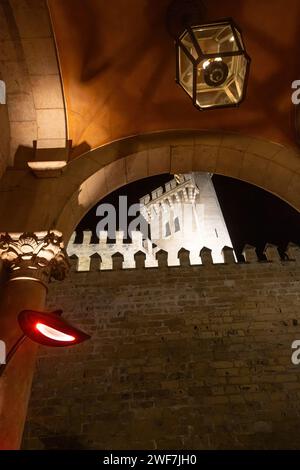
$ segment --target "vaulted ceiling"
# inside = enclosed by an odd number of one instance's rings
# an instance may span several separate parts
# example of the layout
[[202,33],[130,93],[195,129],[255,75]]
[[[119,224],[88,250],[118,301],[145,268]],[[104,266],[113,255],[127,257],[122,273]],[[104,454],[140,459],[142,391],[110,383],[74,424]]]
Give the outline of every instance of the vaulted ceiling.
[[58,49],[66,102],[69,138],[73,140],[73,145],[78,147],[74,154],[126,136],[155,131],[171,129],[214,129],[238,132],[283,143],[295,144],[291,82],[300,78],[300,58],[297,48],[300,31],[300,4],[298,0],[229,0],[225,1],[213,0],[206,1],[208,21],[231,16],[241,28],[247,50],[252,59],[247,97],[239,108],[200,112],[194,108],[189,98],[175,82],[175,63],[174,44],[166,29],[166,10],[171,0],[115,0],[111,2],[95,0],[48,0]]

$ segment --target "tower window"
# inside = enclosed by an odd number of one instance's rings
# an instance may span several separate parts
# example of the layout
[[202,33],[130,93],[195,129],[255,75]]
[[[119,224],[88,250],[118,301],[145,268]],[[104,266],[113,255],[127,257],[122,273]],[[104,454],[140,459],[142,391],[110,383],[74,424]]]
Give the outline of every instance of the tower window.
[[175,232],[181,231],[180,230],[180,225],[178,217],[177,216],[174,220],[174,228]]
[[168,221],[165,226],[165,235],[166,237],[171,235],[170,225]]

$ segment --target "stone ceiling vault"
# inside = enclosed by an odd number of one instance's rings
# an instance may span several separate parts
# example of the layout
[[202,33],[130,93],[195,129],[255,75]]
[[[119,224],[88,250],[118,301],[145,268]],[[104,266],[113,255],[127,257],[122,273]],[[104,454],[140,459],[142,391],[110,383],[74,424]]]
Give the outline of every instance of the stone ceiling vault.
[[232,16],[242,30],[246,48],[252,60],[246,101],[238,108],[209,111],[201,113],[192,106],[192,102],[175,82],[175,56],[173,40],[166,31],[166,10],[171,0],[116,0],[110,3],[103,0],[48,0],[51,12],[61,65],[66,100],[69,129],[69,138],[73,140],[73,156],[117,139],[149,132],[177,129],[216,129],[242,133],[293,146],[295,137],[292,120],[291,85],[293,80],[300,79],[300,57],[297,50],[300,21],[300,4],[298,0],[248,0],[206,1],[208,19],[212,20]]

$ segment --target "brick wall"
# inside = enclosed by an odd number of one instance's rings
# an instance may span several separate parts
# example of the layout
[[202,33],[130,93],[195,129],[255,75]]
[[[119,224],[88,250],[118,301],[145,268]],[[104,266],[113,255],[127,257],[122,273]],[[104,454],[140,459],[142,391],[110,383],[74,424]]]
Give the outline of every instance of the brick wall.
[[92,449],[129,449],[138,448],[157,449],[300,448],[300,367],[291,363],[291,342],[300,338],[300,263],[298,250],[298,260],[251,263],[169,267],[98,272],[73,272],[65,282],[50,284],[49,308],[63,308],[66,318],[93,335],[92,340],[69,349],[41,349],[35,377],[23,447],[27,449],[59,448]]

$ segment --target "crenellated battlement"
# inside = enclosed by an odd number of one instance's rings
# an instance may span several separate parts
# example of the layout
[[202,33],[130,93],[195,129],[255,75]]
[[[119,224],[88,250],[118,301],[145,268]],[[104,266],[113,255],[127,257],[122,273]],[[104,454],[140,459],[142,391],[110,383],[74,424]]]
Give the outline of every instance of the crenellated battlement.
[[115,242],[111,244],[108,240],[108,231],[103,231],[99,232],[99,243],[91,243],[92,234],[91,231],[83,231],[83,242],[79,244],[75,243],[76,232],[74,232],[69,242],[67,249],[69,257],[76,257],[78,261],[78,271],[89,271],[91,265],[95,264],[97,257],[101,260],[101,270],[113,269],[113,258],[118,252],[123,258],[123,264],[124,268],[135,268],[135,254],[141,252],[145,254],[145,263],[146,267],[150,267],[157,266],[157,262],[155,256],[155,249],[153,243],[148,239],[143,239],[143,233],[134,230],[131,234],[131,243],[126,242],[124,236],[124,231],[115,231]]
[[179,174],[177,175],[163,186],[161,186],[152,191],[151,194],[147,194],[140,199],[140,203],[144,206],[148,214],[153,206],[155,208],[159,207],[164,208],[164,206],[171,207],[174,203],[178,203],[182,201],[186,203],[188,202],[193,203],[195,200],[196,194],[198,194],[199,190],[196,185],[193,175],[191,173],[187,174]]
[[[126,243],[124,239],[124,235],[122,231],[116,232],[116,243],[108,243],[107,232],[100,232],[99,243],[91,243],[91,232],[85,230],[82,244],[74,243],[76,233],[74,233],[66,249],[71,260],[74,271],[88,271],[154,268],[155,267],[161,268],[177,266],[202,265],[207,266],[221,264],[243,264],[236,261],[236,259],[233,248],[226,246],[222,250],[223,263],[214,263],[212,255],[212,249],[203,246],[198,255],[198,260],[190,256],[190,251],[182,247],[177,253],[177,257],[178,263],[174,263],[174,259],[170,261],[169,253],[154,246],[150,240],[143,240],[141,232],[132,232],[132,243]],[[284,259],[281,258],[277,246],[270,244],[266,244],[264,251],[266,262],[273,263],[283,263],[293,261],[300,262],[300,246],[290,243],[287,248]],[[261,263],[257,256],[255,247],[249,245],[245,245],[243,252],[245,263]]]

